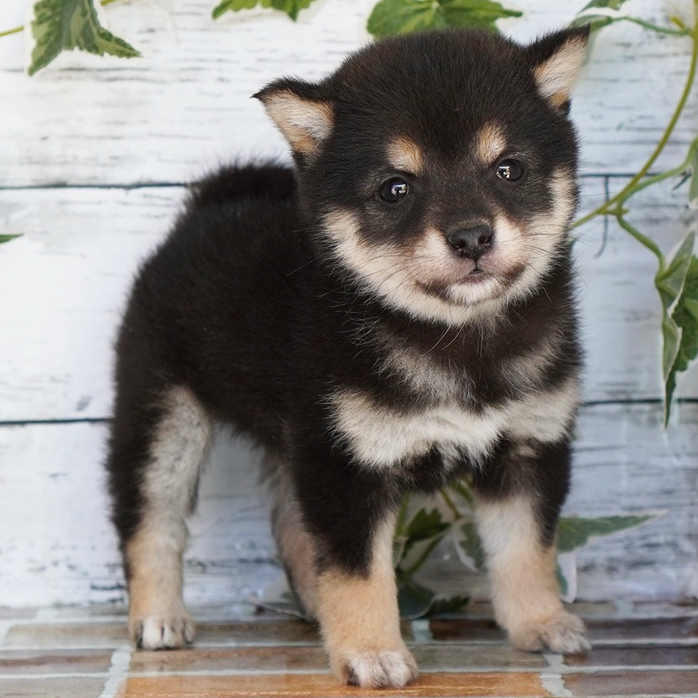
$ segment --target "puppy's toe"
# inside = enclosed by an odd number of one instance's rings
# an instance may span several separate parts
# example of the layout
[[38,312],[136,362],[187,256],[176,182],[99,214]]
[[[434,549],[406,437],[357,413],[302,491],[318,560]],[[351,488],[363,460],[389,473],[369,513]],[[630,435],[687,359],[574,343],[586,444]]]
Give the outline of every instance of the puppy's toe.
[[188,616],[148,616],[141,619],[135,619],[131,624],[131,635],[134,643],[138,648],[151,650],[164,649],[177,649],[193,643],[195,633],[194,624]]
[[339,665],[336,671],[345,683],[366,688],[402,688],[418,676],[417,665],[411,653],[405,648],[387,650],[377,650],[346,652],[335,664]]
[[510,633],[512,642],[516,648],[528,651],[540,651],[546,649],[553,652],[567,654],[579,654],[588,652],[591,648],[583,622],[575,615],[562,611],[550,619],[534,626],[518,629]]

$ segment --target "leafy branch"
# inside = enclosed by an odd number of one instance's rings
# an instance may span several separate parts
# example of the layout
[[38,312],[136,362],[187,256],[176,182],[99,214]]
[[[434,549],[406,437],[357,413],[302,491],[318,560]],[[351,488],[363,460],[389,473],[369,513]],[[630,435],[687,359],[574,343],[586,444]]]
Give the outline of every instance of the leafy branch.
[[[401,613],[405,618],[460,610],[469,602],[466,597],[443,598],[414,579],[436,547],[450,537],[455,543],[457,552],[464,565],[474,571],[484,571],[485,555],[474,523],[474,498],[468,480],[461,480],[439,491],[442,508],[419,509],[409,517],[410,501],[406,496],[399,514],[394,543],[394,563],[398,585]],[[558,556],[573,552],[597,538],[611,535],[640,525],[655,518],[651,513],[642,515],[610,516],[596,518],[564,517],[559,520],[556,541]],[[558,564],[558,575],[563,589],[573,598],[575,590],[571,589],[562,565]]]
[[213,18],[216,19],[229,11],[235,12],[245,9],[251,9],[258,6],[275,9],[286,13],[292,20],[296,20],[300,10],[308,8],[315,0],[223,0],[214,9],[212,13]]
[[[657,144],[645,163],[623,188],[609,200],[574,223],[572,227],[576,228],[599,216],[614,217],[621,228],[656,256],[658,265],[654,283],[660,297],[662,312],[661,329],[663,342],[662,357],[662,372],[664,391],[664,425],[668,425],[678,372],[686,371],[698,354],[698,259],[694,254],[695,231],[689,231],[672,258],[668,261],[655,241],[638,230],[627,218],[630,199],[643,190],[671,178],[682,177],[682,183],[689,178],[688,204],[694,209],[698,203],[698,136],[691,144],[687,155],[681,165],[648,177],[652,167],[667,145],[684,110],[695,82],[698,63],[698,0],[693,0],[693,25],[689,26],[677,16],[670,19],[677,29],[665,28],[618,13],[618,9],[626,0],[597,0],[588,5],[573,24],[591,19],[593,26],[605,26],[616,21],[632,21],[652,30],[690,38],[692,42],[691,56],[685,84],[667,125]],[[595,25],[594,8],[599,6],[608,7],[608,1],[614,4],[612,9],[604,12]]]

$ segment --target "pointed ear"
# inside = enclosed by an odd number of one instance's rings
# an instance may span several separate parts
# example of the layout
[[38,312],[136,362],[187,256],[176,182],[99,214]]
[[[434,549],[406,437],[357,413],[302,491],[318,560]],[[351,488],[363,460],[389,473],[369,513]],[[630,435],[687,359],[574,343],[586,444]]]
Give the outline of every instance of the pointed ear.
[[569,105],[571,91],[576,81],[587,56],[589,33],[589,25],[580,28],[568,29],[543,37],[528,47],[528,53],[534,77],[541,95],[547,99],[555,108],[566,111]]
[[332,130],[334,118],[334,112],[330,102],[320,97],[318,87],[312,84],[293,80],[283,79],[269,85],[253,96],[262,102],[267,112],[285,137],[296,154],[305,157],[313,157]]

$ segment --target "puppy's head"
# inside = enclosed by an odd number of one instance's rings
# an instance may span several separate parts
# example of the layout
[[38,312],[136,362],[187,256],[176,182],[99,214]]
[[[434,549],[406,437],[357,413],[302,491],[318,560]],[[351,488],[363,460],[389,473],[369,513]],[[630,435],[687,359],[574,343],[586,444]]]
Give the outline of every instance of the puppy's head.
[[537,289],[565,243],[566,231],[576,203],[576,138],[567,116],[570,92],[586,55],[587,30],[563,30],[524,48],[496,35],[477,32],[439,32],[395,38],[373,44],[350,57],[333,75],[316,85],[283,78],[256,94],[291,145],[298,168],[300,194],[304,210],[315,224],[324,246],[338,266],[384,302],[420,318],[456,322],[494,310]]

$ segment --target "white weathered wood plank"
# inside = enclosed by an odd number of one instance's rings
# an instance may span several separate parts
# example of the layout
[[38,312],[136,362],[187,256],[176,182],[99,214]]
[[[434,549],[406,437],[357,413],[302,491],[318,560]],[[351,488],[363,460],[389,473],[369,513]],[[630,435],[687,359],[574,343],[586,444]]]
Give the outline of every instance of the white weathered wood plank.
[[599,516],[652,512],[663,513],[661,517],[631,531],[595,541],[578,553],[580,597],[592,600],[612,599],[622,597],[643,598],[660,597],[677,599],[698,596],[698,407],[694,404],[678,406],[675,423],[664,433],[661,426],[662,413],[660,405],[607,405],[584,409],[579,420],[572,491],[564,512],[570,515]]
[[[0,288],[5,301],[0,306],[0,324],[3,340],[0,344],[0,420],[100,418],[110,414],[112,342],[130,283],[141,259],[162,239],[180,206],[185,190],[177,187],[132,189],[66,189],[27,191],[0,191],[0,229],[22,231],[26,236],[3,246],[0,255]],[[587,363],[585,400],[596,401],[660,398],[660,306],[652,281],[656,260],[610,220],[605,242],[602,222],[596,221],[578,230],[579,288]],[[655,191],[647,190],[635,205],[633,218],[641,229],[655,236],[665,249],[671,248],[684,234],[686,219],[680,207],[686,196],[684,189],[672,191],[669,182]],[[585,178],[582,195],[584,211],[603,201],[603,181]],[[680,382],[680,396],[698,396],[698,376],[690,374]]]
[[[22,73],[25,51],[21,34],[0,39],[0,85],[3,107],[0,111],[0,150],[7,165],[0,174],[0,186],[20,186],[68,182],[72,184],[180,182],[188,180],[221,159],[260,154],[285,156],[286,148],[251,95],[272,79],[288,73],[316,80],[336,66],[346,54],[366,42],[365,21],[375,0],[320,0],[294,24],[281,13],[259,12],[211,20],[211,0],[143,0],[108,6],[114,30],[143,51],[144,58],[125,60],[76,52],[61,55],[52,66],[30,79]],[[606,29],[596,42],[593,59],[574,99],[574,113],[583,143],[582,164],[587,173],[632,173],[644,161],[661,134],[682,87],[689,57],[688,40],[654,35],[638,27],[625,24]],[[523,19],[502,22],[502,29],[518,39],[528,39],[546,29],[563,26],[586,2],[552,3],[548,0],[530,0],[518,4],[526,14]],[[694,95],[663,163],[680,162],[698,123],[698,98]],[[651,0],[638,0],[631,5],[637,14],[665,22],[666,8]],[[689,17],[690,0],[675,0],[671,10]],[[8,26],[16,22],[14,11],[6,13]]]
[[17,420],[103,417],[110,413],[112,344],[126,293],[140,260],[162,237],[177,211],[182,189],[157,188],[141,190],[53,190],[0,192],[0,229],[22,232],[25,236],[3,246],[0,252],[0,326],[3,340],[0,344],[0,420]]
[[[123,580],[116,536],[111,526],[102,465],[107,427],[103,424],[56,424],[0,427],[0,453],[2,492],[0,511],[0,606],[10,606],[106,602],[124,599]],[[234,599],[241,600],[277,579],[281,573],[273,561],[273,549],[267,517],[266,493],[258,483],[257,459],[243,443],[230,447],[230,438],[219,437],[201,485],[199,513],[190,520],[191,539],[187,559],[188,595],[199,601]]]
[[[576,246],[580,281],[579,294],[587,365],[585,395],[586,400],[612,400],[629,401],[660,397],[663,393],[661,370],[661,305],[654,284],[657,262],[655,256],[619,227],[614,218],[609,218],[605,233],[599,225],[578,228],[579,241]],[[647,236],[655,240],[667,256],[695,224],[695,213],[687,207],[688,185],[675,189],[676,180],[668,180],[659,185],[646,189],[629,201],[628,220]],[[690,371],[680,375],[677,397],[694,397],[698,395],[698,374]],[[614,177],[609,183],[609,194],[614,195],[628,180]]]
[[[679,423],[664,436],[661,430],[661,409],[656,405],[605,405],[582,410],[576,448],[576,468],[572,494],[565,511],[571,515],[594,516],[666,511],[665,516],[632,531],[596,541],[580,554],[579,590],[581,598],[678,598],[698,592],[698,405],[682,406]],[[0,509],[0,605],[43,605],[53,603],[105,603],[125,599],[116,539],[109,522],[102,469],[105,425],[73,424],[0,427],[0,455],[3,503]],[[258,484],[256,467],[259,457],[238,441],[231,447],[228,434],[221,432],[202,480],[200,507],[191,522],[191,544],[186,556],[187,597],[192,603],[239,602],[250,594],[258,594],[282,575],[273,561],[274,549],[267,518],[268,502],[264,488]],[[435,560],[430,569],[431,576],[451,576],[446,587],[452,590],[465,583],[460,566]]]

